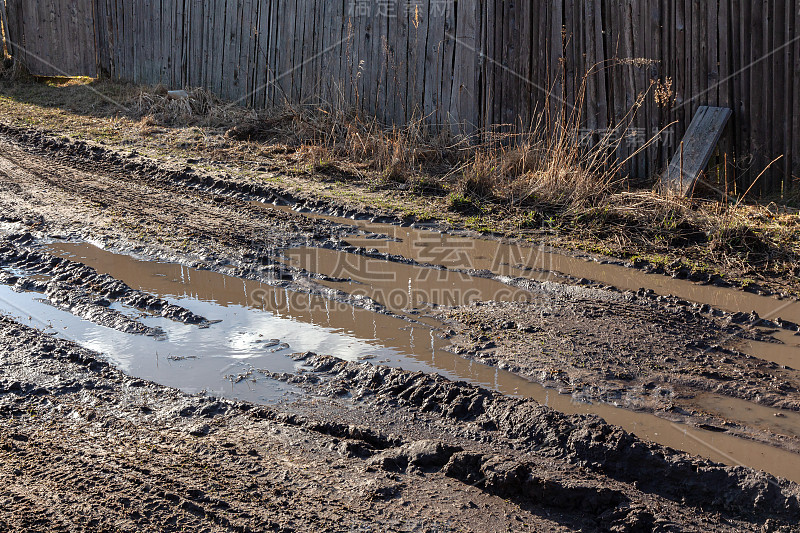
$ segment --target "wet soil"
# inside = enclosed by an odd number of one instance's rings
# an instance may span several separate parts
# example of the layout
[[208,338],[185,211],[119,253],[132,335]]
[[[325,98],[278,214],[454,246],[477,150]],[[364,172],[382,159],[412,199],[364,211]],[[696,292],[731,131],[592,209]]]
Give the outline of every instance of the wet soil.
[[[712,432],[705,417],[689,417],[690,408],[672,409],[654,416],[642,408],[663,403],[665,390],[646,403],[634,388],[616,390],[590,403],[587,390],[558,393],[509,371],[471,361],[453,353],[445,332],[434,333],[426,324],[407,324],[400,320],[310,295],[275,290],[268,285],[169,263],[138,260],[86,244],[54,243],[44,248],[82,262],[106,274],[117,276],[139,289],[169,296],[193,308],[202,305],[208,315],[223,319],[207,329],[189,331],[163,326],[169,333],[161,343],[121,341],[114,336],[89,330],[61,316],[51,318],[40,309],[31,312],[41,323],[46,319],[67,325],[71,338],[106,354],[109,359],[130,374],[187,391],[205,390],[216,395],[258,401],[283,401],[287,391],[265,376],[279,371],[296,372],[280,355],[296,349],[340,354],[350,360],[365,360],[429,373],[434,372],[452,379],[463,380],[516,397],[532,398],[566,413],[593,413],[644,438],[733,465],[741,463],[792,479],[800,479],[800,456],[729,435],[740,428],[730,427],[724,433]],[[31,301],[16,307],[36,307]],[[221,386],[220,377],[231,382]],[[783,440],[784,448],[792,444]]]
[[279,409],[185,394],[126,376],[86,350],[5,319],[0,319],[0,409],[5,421],[0,434],[0,477],[3,481],[0,523],[7,530],[73,531],[77,522],[86,530],[270,530],[460,530],[467,519],[472,530],[749,530],[789,528],[800,509],[798,486],[748,469],[725,467],[644,442],[594,417],[566,416],[531,401],[513,399],[442,378],[309,355],[302,356],[310,370],[301,380],[317,397]]
[[[246,341],[277,352],[269,358],[225,376],[215,367],[207,376],[249,386],[251,379],[293,386],[275,391],[286,398],[268,407],[252,405],[262,397],[169,381],[184,392],[158,385],[158,371],[142,380],[112,355],[99,356],[46,331],[23,326],[24,316],[0,321],[0,399],[3,451],[0,523],[8,529],[66,528],[84,512],[92,529],[304,530],[457,530],[468,522],[473,530],[737,530],[789,528],[799,512],[797,485],[743,466],[724,466],[656,444],[659,431],[644,432],[647,442],[592,415],[561,413],[542,405],[541,385],[552,386],[557,408],[571,412],[630,413],[616,424],[649,416],[688,434],[692,452],[731,464],[749,465],[800,481],[797,421],[800,348],[793,354],[797,303],[713,287],[714,280],[670,280],[551,251],[385,224],[379,213],[350,213],[257,180],[250,182],[183,167],[169,168],[133,154],[118,153],[93,144],[4,127],[0,133],[0,282],[96,325],[170,344],[179,337],[171,326],[214,332],[217,305],[247,316],[257,308],[287,328],[284,334]],[[153,269],[122,255],[116,260],[85,247],[87,242],[153,262]],[[179,371],[192,373],[192,354],[182,352]],[[339,342],[305,345],[319,333]],[[186,394],[203,388],[226,399]],[[311,350],[324,354],[287,357]],[[194,277],[191,287],[178,278]]]

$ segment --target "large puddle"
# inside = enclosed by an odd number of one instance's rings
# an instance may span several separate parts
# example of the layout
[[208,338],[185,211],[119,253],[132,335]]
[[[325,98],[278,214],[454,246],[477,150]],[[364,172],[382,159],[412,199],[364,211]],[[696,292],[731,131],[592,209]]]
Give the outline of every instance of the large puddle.
[[[731,312],[755,312],[765,319],[782,319],[800,324],[800,302],[757,295],[739,290],[706,285],[634,269],[561,254],[547,247],[505,244],[495,240],[466,238],[430,230],[323,215],[302,213],[313,218],[321,218],[358,229],[362,234],[345,237],[350,245],[461,271],[440,271],[371,259],[356,254],[344,254],[313,248],[292,249],[288,254],[292,263],[309,271],[340,277],[351,277],[359,282],[358,286],[331,285],[345,291],[368,295],[395,311],[419,307],[422,302],[452,305],[476,300],[523,301],[531,297],[526,292],[498,282],[468,275],[464,270],[484,270],[499,276],[518,277],[542,281],[553,279],[556,272],[634,291],[645,288],[665,296],[672,296]],[[742,342],[732,337],[729,345],[755,357],[793,368],[800,368],[800,337],[789,331],[779,331],[774,336],[782,343]],[[267,210],[277,207],[255,203]],[[407,281],[408,291],[400,286]]]
[[[639,270],[560,254],[547,247],[505,244],[494,240],[459,237],[431,230],[318,215],[307,215],[355,227],[368,234],[345,238],[351,245],[402,256],[420,262],[456,269],[487,270],[497,275],[545,280],[552,278],[553,271],[579,278],[584,278],[622,289],[636,291],[642,288],[651,289],[658,294],[675,296],[689,301],[708,304],[719,309],[734,312],[757,312],[762,318],[773,319],[780,318],[800,324],[800,302],[761,296],[735,289],[705,285],[658,274],[649,274]],[[386,235],[388,239],[375,238],[376,235]],[[262,204],[266,210],[273,207]]]
[[[213,394],[264,402],[288,400],[300,392],[285,384],[265,377],[258,369],[273,372],[295,372],[299,368],[288,355],[293,352],[310,351],[335,355],[350,360],[369,359],[376,363],[441,374],[451,379],[463,380],[510,395],[528,397],[566,413],[593,413],[646,439],[732,465],[743,464],[800,482],[800,455],[725,434],[675,424],[658,417],[607,404],[587,404],[504,371],[467,360],[445,351],[445,344],[430,327],[309,295],[170,263],[144,261],[109,252],[87,244],[56,243],[48,246],[51,253],[63,255],[118,278],[132,287],[161,296],[196,313],[221,322],[203,329],[149,316],[140,319],[148,325],[159,325],[167,334],[166,340],[124,334],[89,323],[38,301],[38,294],[13,292],[9,287],[0,287],[0,304],[4,311],[102,353],[127,373],[191,392],[203,390]],[[401,279],[416,279],[418,267],[376,261],[399,278],[377,281],[368,291],[377,296]],[[475,297],[486,298],[507,286],[496,282],[478,279]],[[414,308],[416,284],[405,287],[409,300],[399,299],[389,307]],[[361,266],[374,274],[379,265],[362,261]],[[309,257],[307,249],[289,255],[298,260]],[[426,269],[434,275],[457,276],[464,275]],[[443,282],[461,283],[457,278],[447,277]],[[431,277],[431,288],[442,286]]]

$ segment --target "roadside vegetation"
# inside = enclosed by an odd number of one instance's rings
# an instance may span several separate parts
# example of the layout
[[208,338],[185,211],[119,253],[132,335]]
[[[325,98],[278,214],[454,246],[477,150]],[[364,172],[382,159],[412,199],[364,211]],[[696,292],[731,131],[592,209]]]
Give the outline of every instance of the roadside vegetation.
[[626,181],[611,137],[601,138],[590,149],[576,142],[578,121],[569,119],[559,135],[546,135],[547,125],[541,122],[523,135],[492,133],[469,139],[448,137],[428,130],[421,118],[402,128],[385,128],[373,119],[345,110],[306,106],[289,106],[261,111],[230,105],[202,89],[188,89],[189,98],[171,99],[164,87],[151,88],[87,79],[32,79],[15,72],[0,73],[0,120],[10,124],[33,126],[76,138],[88,139],[164,160],[190,162],[199,168],[221,170],[250,179],[266,180],[288,189],[302,189],[321,198],[354,206],[365,205],[421,220],[435,220],[461,227],[607,255],[678,276],[704,280],[723,278],[735,285],[793,295],[800,295],[800,228],[795,198],[777,202],[730,196],[723,198],[712,191],[691,199],[663,197],[648,183]]

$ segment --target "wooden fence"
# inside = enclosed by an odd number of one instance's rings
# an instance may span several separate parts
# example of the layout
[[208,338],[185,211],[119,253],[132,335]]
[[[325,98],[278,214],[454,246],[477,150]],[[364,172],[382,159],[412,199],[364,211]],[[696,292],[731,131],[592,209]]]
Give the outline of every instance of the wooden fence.
[[14,45],[10,47],[14,55],[28,67],[31,72],[43,75],[57,76],[66,73],[73,76],[95,76],[97,72],[94,8],[92,0],[65,1],[61,0],[6,0],[8,25],[4,35],[10,36]]
[[[722,141],[732,163],[727,171],[732,188],[735,176],[740,192],[774,159],[783,154],[753,189],[767,194],[789,191],[800,172],[800,7],[795,0],[181,0],[8,0],[11,39],[33,48],[37,56],[55,58],[83,53],[82,24],[57,25],[66,12],[72,21],[90,11],[94,18],[94,60],[98,70],[111,76],[140,83],[207,87],[225,98],[260,107],[290,102],[347,104],[389,123],[402,124],[416,117],[465,132],[495,128],[528,128],[542,118],[553,126],[580,112],[582,131],[589,139],[609,130],[619,133],[624,125],[621,158],[640,148],[646,139],[657,138],[627,166],[633,175],[646,177],[665,168],[699,105],[732,107],[735,116]],[[82,62],[51,61],[82,74]],[[18,54],[35,67],[31,55]]]

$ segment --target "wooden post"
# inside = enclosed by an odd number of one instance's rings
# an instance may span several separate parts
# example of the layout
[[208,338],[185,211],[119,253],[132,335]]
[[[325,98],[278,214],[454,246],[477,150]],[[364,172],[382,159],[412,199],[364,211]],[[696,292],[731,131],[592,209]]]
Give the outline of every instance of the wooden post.
[[6,53],[11,54],[11,43],[9,26],[6,11],[5,0],[0,0],[0,22],[2,23],[3,31],[3,47]]

